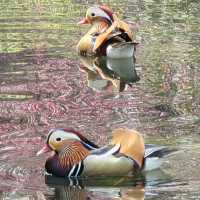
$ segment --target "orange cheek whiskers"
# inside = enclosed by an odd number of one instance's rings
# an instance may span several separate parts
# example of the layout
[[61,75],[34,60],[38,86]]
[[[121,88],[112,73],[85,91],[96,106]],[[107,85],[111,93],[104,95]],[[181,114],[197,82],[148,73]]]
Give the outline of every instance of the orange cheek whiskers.
[[64,148],[59,154],[59,161],[62,168],[70,168],[76,164],[77,164],[85,158],[89,153],[89,152],[80,142],[76,141],[69,141]]

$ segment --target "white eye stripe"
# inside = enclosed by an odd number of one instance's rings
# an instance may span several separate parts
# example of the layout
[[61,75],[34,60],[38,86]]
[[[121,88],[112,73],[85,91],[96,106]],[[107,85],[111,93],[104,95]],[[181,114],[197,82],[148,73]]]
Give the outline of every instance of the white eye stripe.
[[57,138],[61,138],[61,140],[68,139],[72,139],[81,141],[80,140],[80,138],[76,135],[73,133],[67,132],[63,130],[57,130],[53,132],[52,132],[50,136],[49,137],[49,141],[57,141]]
[[98,7],[91,7],[90,12],[89,12],[92,17],[92,14],[95,14],[95,16],[100,16],[100,17],[108,19],[109,21],[113,21],[112,20],[108,14],[104,11]]

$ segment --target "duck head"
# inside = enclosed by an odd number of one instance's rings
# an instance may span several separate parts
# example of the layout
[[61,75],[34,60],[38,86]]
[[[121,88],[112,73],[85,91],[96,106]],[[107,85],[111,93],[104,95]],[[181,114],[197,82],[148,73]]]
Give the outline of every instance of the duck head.
[[[85,18],[81,20],[78,24],[90,24],[91,26],[90,30],[82,37],[77,46],[77,50],[80,55],[84,56],[103,55],[107,55],[107,47],[111,44],[115,43],[128,42],[132,42],[134,38],[134,35],[132,30],[131,30],[129,25],[125,22],[119,19],[113,11],[108,7],[103,5],[98,5],[100,6],[95,6],[91,7],[87,10]],[[133,56],[132,53],[131,56]]]
[[46,159],[45,168],[46,172],[53,175],[62,177],[65,176],[72,176],[76,175],[76,176],[82,173],[83,167],[81,163],[87,156],[91,152],[89,151],[98,147],[84,137],[78,132],[73,130],[74,129],[54,129],[49,132],[49,133],[47,137],[46,143],[44,146],[37,154],[38,155],[48,152],[53,152],[53,155]]
[[46,143],[41,150],[37,152],[37,155],[41,155],[41,154],[53,151],[56,153],[58,153],[62,151],[63,149],[68,143],[72,141],[81,143],[85,147],[89,150],[92,150],[98,148],[98,146],[91,142],[86,138],[79,133],[79,132],[69,128],[65,128],[67,129],[52,129],[49,133],[46,140]]
[[113,16],[113,12],[109,7],[101,5],[102,6],[94,6],[89,8],[86,13],[86,17],[81,20],[78,24],[95,24],[93,23],[103,21],[109,23],[107,24],[112,24],[113,20],[114,22]]

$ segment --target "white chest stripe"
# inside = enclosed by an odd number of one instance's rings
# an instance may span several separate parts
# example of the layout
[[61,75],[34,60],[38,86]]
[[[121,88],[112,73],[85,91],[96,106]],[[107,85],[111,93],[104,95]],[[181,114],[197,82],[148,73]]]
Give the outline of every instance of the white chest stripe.
[[[68,175],[68,177],[71,177],[74,172],[75,172],[75,173],[74,177],[77,177],[80,171],[82,163],[80,161],[79,163],[73,166]],[[78,167],[77,169],[75,168]],[[76,170],[77,171],[75,171],[75,170]]]
[[81,166],[81,162],[79,162],[77,171],[75,175],[77,177],[79,173]]
[[74,165],[70,171],[68,175],[68,177],[72,177],[71,176],[75,169],[76,165]]

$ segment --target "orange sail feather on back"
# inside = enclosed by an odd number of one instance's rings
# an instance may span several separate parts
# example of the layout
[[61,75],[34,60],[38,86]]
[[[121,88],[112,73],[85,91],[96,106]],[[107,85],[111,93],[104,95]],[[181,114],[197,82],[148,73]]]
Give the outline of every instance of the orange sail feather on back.
[[112,144],[121,144],[120,153],[126,154],[125,155],[130,157],[136,161],[139,165],[141,168],[143,164],[143,162],[145,151],[145,147],[143,137],[137,131],[129,129],[123,128],[118,128],[120,129],[116,129],[113,131],[113,135]]

